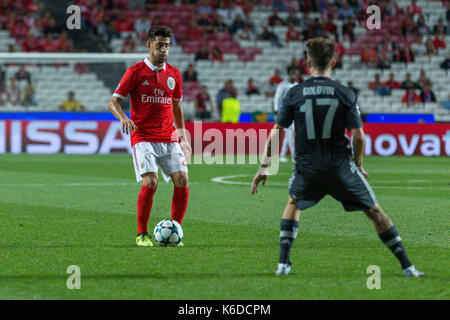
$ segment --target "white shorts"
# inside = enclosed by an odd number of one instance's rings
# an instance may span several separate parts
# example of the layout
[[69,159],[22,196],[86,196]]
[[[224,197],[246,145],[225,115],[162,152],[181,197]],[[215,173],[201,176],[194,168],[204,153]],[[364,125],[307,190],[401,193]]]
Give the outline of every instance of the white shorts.
[[141,142],[134,145],[132,149],[133,153],[133,161],[136,175],[136,179],[139,184],[142,180],[142,175],[149,172],[158,172],[158,167],[161,168],[162,177],[167,183],[170,179],[170,174],[180,171],[188,172],[184,154],[178,142],[162,143]]

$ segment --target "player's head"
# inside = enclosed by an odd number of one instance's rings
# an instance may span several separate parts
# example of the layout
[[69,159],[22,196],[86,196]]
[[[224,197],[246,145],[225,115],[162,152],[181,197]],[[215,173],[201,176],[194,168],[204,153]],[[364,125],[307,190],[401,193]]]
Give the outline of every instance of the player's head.
[[323,74],[331,71],[331,70],[336,64],[334,49],[334,42],[328,39],[320,37],[316,37],[318,38],[313,38],[307,41],[306,45],[308,69],[312,75],[319,73],[319,74]]
[[293,83],[293,82],[297,81],[297,71],[294,69],[290,69],[288,73],[288,78],[289,82]]
[[162,26],[154,26],[149,30],[148,35],[147,43],[146,44],[149,50],[151,60],[158,65],[163,64],[168,58],[171,40],[172,35],[172,31],[168,27]]

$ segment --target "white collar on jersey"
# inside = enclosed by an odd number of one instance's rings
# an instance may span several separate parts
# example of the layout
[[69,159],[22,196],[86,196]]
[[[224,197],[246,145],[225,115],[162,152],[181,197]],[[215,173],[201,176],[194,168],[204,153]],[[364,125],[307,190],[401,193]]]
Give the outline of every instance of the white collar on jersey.
[[144,60],[144,61],[149,68],[154,71],[158,71],[162,69],[165,70],[166,68],[166,63],[164,63],[162,67],[158,67],[152,64],[148,58],[147,56]]

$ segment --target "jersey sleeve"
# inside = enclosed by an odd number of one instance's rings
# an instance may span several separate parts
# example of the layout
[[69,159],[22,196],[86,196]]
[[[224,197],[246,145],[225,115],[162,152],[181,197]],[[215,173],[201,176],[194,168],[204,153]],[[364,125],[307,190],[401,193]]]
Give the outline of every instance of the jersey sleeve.
[[352,100],[353,101],[351,104],[349,109],[347,113],[346,122],[346,126],[348,130],[354,129],[357,128],[362,128],[362,123],[360,111],[359,106],[356,95],[352,92],[354,96]]
[[128,96],[132,89],[134,84],[133,81],[133,73],[130,67],[127,70],[120,81],[118,86],[113,94],[114,97],[118,97],[119,98],[124,99]]
[[282,101],[280,105],[280,108],[276,119],[276,123],[286,128],[290,126],[294,120],[294,109],[295,105],[292,101],[292,94],[293,90],[289,90],[285,97]]
[[181,101],[183,100],[182,87],[182,79],[181,74],[179,70],[177,70],[177,79],[176,84],[174,89],[173,98],[174,101]]

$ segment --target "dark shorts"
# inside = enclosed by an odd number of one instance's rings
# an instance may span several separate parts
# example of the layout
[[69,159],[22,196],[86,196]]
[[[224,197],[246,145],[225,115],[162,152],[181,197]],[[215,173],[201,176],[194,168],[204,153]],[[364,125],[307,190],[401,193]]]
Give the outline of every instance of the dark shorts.
[[346,211],[353,211],[360,210],[365,211],[373,207],[377,201],[374,192],[354,162],[350,160],[343,161],[337,166],[324,172],[313,174],[303,174],[295,169],[289,181],[289,194],[296,202],[299,209],[303,210],[313,206],[321,200],[325,195],[330,195],[341,203]]

